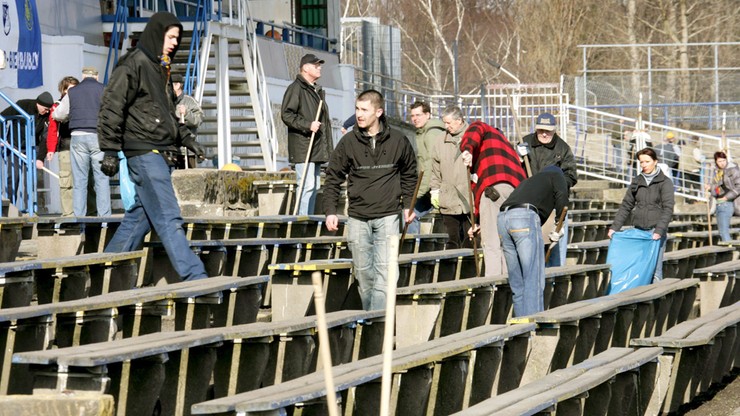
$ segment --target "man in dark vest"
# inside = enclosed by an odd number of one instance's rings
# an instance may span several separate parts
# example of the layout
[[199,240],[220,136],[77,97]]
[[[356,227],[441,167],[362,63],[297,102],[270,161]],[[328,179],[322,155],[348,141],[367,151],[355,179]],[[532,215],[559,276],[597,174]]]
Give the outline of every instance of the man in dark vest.
[[58,121],[64,121],[68,119],[71,132],[71,143],[70,148],[73,179],[73,207],[74,215],[78,217],[87,215],[87,196],[89,174],[92,170],[98,215],[103,216],[111,215],[110,189],[109,178],[100,170],[104,155],[99,146],[98,141],[97,128],[98,114],[104,89],[103,84],[98,81],[98,71],[93,67],[84,67],[82,73],[82,81],[76,86],[70,89],[53,113],[53,118]]

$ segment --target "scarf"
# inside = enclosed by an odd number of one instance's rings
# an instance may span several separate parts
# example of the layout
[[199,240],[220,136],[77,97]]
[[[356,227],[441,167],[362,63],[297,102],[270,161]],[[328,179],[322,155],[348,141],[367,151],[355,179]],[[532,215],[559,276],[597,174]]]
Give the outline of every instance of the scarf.
[[165,70],[167,82],[169,82],[170,78],[171,68],[171,58],[167,55],[161,55],[160,58],[160,64]]
[[646,174],[642,172],[640,173],[645,179],[648,186],[649,186],[652,181],[660,172],[660,168],[656,166],[655,170],[650,174]]

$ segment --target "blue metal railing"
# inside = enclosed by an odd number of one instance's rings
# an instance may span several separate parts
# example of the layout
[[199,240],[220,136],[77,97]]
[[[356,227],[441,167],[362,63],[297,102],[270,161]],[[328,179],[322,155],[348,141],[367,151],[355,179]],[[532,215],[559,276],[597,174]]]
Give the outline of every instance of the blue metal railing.
[[0,116],[0,124],[2,128],[0,139],[0,195],[3,199],[7,199],[21,211],[30,215],[35,215],[37,211],[37,178],[35,162],[36,158],[35,135],[35,119],[20,108],[6,95],[0,91],[0,102],[4,101],[20,114],[15,116]]
[[[276,24],[272,22],[267,22],[255,19],[254,20],[256,24],[255,33],[257,35],[301,46],[305,46],[320,50],[329,51],[331,47],[337,43],[335,39],[330,39],[327,37],[304,29]],[[334,48],[331,52],[337,52]]]
[[118,0],[115,17],[106,64],[104,80],[104,84],[107,84],[110,73],[117,63],[119,58],[119,51],[123,46],[128,35],[128,15],[127,0]]
[[201,77],[205,72],[204,64],[199,57],[201,52],[202,40],[206,38],[208,34],[208,22],[212,16],[212,2],[208,0],[199,0],[196,6],[196,10],[194,26],[190,46],[186,71],[184,79],[184,92],[189,95],[193,94],[194,85],[195,81]]

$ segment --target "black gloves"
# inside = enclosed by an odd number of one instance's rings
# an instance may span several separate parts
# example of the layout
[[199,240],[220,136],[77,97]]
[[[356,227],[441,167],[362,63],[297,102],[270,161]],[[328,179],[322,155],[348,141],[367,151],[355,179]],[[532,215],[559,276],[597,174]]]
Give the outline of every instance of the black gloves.
[[205,160],[205,151],[203,147],[196,141],[194,136],[191,135],[182,141],[182,145],[194,153],[199,160]]
[[109,154],[106,152],[104,158],[101,162],[101,171],[109,177],[113,177],[118,173],[119,169],[119,159],[115,153]]

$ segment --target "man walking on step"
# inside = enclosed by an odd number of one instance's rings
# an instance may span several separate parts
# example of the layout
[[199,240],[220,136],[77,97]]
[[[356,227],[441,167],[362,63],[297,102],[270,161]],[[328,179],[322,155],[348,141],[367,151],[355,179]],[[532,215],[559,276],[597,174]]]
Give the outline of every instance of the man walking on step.
[[121,224],[105,250],[109,252],[131,251],[140,247],[146,234],[154,228],[163,244],[174,269],[183,280],[195,280],[207,277],[203,263],[191,250],[183,229],[183,221],[170,176],[180,146],[185,146],[201,159],[205,153],[190,131],[176,119],[172,87],[170,83],[170,63],[180,44],[182,25],[172,13],[160,12],[152,16],[146,26],[135,49],[122,57],[115,68],[103,95],[98,125],[100,147],[105,153],[101,170],[108,176],[114,176],[119,170],[118,152],[122,150],[127,159],[130,176],[135,186],[136,195],[133,207],[127,210]]
[[352,254],[354,276],[358,283],[363,310],[385,309],[389,257],[387,236],[399,234],[399,213],[407,224],[415,218],[411,204],[417,181],[416,159],[412,145],[404,135],[390,126],[384,115],[384,100],[382,94],[374,90],[367,90],[358,96],[355,109],[357,120],[355,127],[342,138],[333,152],[327,169],[323,205],[326,216],[326,226],[329,231],[336,231],[338,227],[337,207],[342,183],[347,180],[348,216],[348,244]]
[[[293,83],[286,89],[283,99],[281,113],[281,119],[288,129],[288,142],[289,162],[295,166],[297,185],[299,187],[305,171],[305,177],[301,194],[298,215],[306,215],[313,214],[317,193],[320,187],[320,165],[328,161],[333,147],[330,119],[324,91],[316,82],[321,76],[321,69],[325,61],[312,54],[306,54],[300,59],[300,72]],[[306,158],[312,135],[313,139],[311,154],[306,165]],[[317,121],[317,112],[321,102],[321,110]]]

